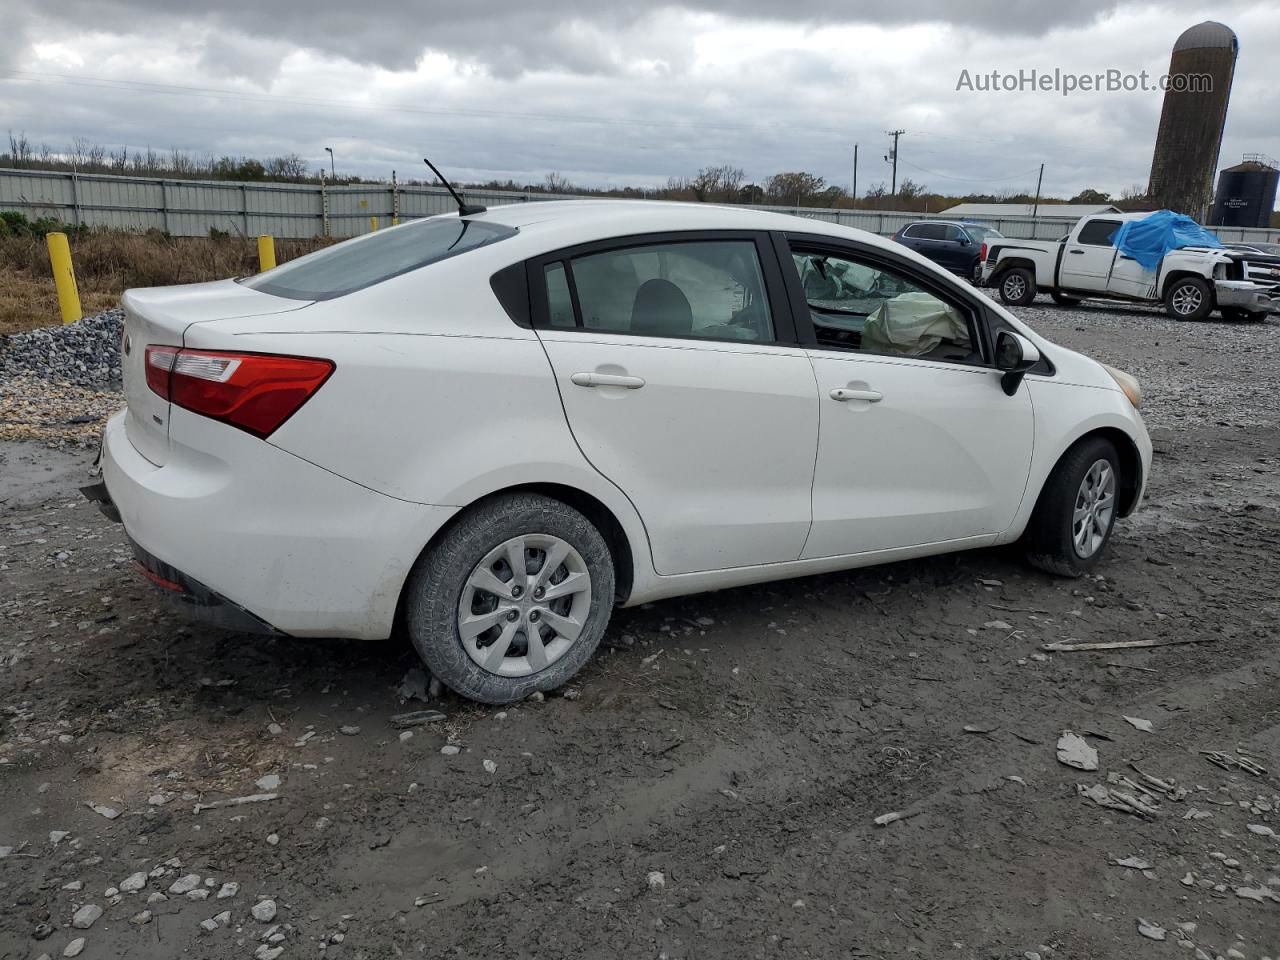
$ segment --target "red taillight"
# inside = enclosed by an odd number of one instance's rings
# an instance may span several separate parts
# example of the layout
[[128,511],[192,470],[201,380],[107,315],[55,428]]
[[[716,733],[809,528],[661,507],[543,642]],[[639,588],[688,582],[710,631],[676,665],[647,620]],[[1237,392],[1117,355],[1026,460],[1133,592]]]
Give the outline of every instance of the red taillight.
[[199,414],[228,423],[260,437],[267,437],[298,410],[332,373],[335,364],[325,359],[148,346],[146,350],[146,371],[149,388],[170,402]]
[[985,262],[987,258],[988,248],[987,244],[984,242],[980,245],[979,258],[978,257],[979,263]]

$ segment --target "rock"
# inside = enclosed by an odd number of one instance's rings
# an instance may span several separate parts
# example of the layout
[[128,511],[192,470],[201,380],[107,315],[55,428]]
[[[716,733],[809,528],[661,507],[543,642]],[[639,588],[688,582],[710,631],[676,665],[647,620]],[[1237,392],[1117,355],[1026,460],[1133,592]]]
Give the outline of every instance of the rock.
[[254,954],[255,960],[275,960],[283,954],[284,948],[279,946],[273,947],[263,944],[258,947]]
[[1280,896],[1266,887],[1248,888],[1250,887],[1235,887],[1234,892],[1238,897],[1253,900],[1259,902],[1264,902],[1267,900],[1274,900],[1280,903]]
[[441,754],[448,756],[453,756],[458,755],[461,751],[461,746],[454,744],[446,744],[441,749]]
[[107,819],[114,820],[120,816],[120,811],[113,808],[102,805],[96,805],[90,802],[86,802],[86,806],[94,812]]
[[207,932],[211,932],[215,931],[219,928],[219,924],[211,918],[201,921],[199,927]]
[[149,910],[144,910],[135,914],[130,918],[129,922],[134,925],[144,925],[150,922],[152,918],[152,912]]
[[545,699],[545,694],[540,691],[535,691],[527,697],[527,700],[531,702],[543,702]]
[[660,890],[665,888],[666,880],[665,875],[659,871],[650,871],[647,875],[646,879],[648,886],[651,890]]
[[67,958],[72,958],[77,956],[84,950],[86,942],[84,937],[72,939],[64,949],[63,956]]
[[72,919],[72,926],[77,929],[84,930],[91,928],[94,923],[102,916],[103,911],[101,907],[93,904],[86,904],[76,911]]
[[398,736],[399,741],[402,743],[409,741],[413,736],[413,730],[403,730]]
[[1010,631],[1013,629],[1012,625],[1007,622],[1000,620],[995,620],[984,623],[984,628],[1005,631]]
[[268,844],[274,846],[279,844],[280,840],[278,834],[272,833],[267,836],[266,841]]
[[269,723],[267,729],[269,734],[275,736],[280,736],[283,732],[283,728],[279,723]]
[[1272,837],[1276,836],[1275,831],[1269,826],[1261,824],[1249,824],[1247,828],[1253,834],[1266,837]]
[[483,767],[485,771],[491,774],[495,773],[498,765],[490,759],[485,759],[483,762]]
[[1127,858],[1112,860],[1114,864],[1127,868],[1142,871],[1150,870],[1153,865],[1149,862],[1136,856],[1126,857]]
[[1085,771],[1096,771],[1098,767],[1098,758],[1097,751],[1080,736],[1068,730],[1063,732],[1057,743],[1057,759],[1063,764],[1073,768]]
[[231,911],[225,910],[215,915],[212,919],[221,925],[228,925],[231,921]]
[[108,887],[104,892],[104,896],[108,898],[114,898],[118,896],[120,892],[118,888],[114,887]]
[[84,885],[82,881],[78,880],[74,880],[62,885],[61,889],[75,892],[82,890]]
[[1125,715],[1123,719],[1135,728],[1143,732],[1152,732],[1153,726],[1150,721],[1140,718]]
[[168,893],[175,895],[184,895],[197,888],[201,882],[200,876],[195,874],[187,874],[174,881],[168,889]]
[[57,845],[71,835],[69,831],[55,830],[49,832],[49,839],[52,844]]
[[149,906],[157,903],[168,901],[168,897],[163,893],[156,891],[149,895],[146,902]]
[[186,894],[187,899],[195,901],[203,901],[209,898],[210,892],[207,888],[199,888],[188,891]]
[[1139,934],[1151,940],[1162,941],[1166,940],[1166,930],[1162,927],[1149,921],[1139,918],[1137,921],[1137,929]]
[[145,888],[148,878],[146,872],[137,872],[132,874],[120,883],[119,890],[125,893],[133,893],[138,892]]
[[563,695],[563,699],[570,701],[575,701],[579,699],[581,694],[578,689],[571,688],[564,691]]
[[279,774],[272,773],[263,776],[255,781],[255,786],[265,792],[275,791],[281,785],[281,778]]
[[255,904],[251,910],[252,917],[260,922],[267,923],[271,921],[275,918],[277,911],[277,907],[275,901],[270,899],[265,899]]
[[348,736],[356,736],[360,734],[361,730],[359,726],[355,725],[344,725],[339,728],[339,732],[343,735]]
[[236,896],[239,892],[240,886],[237,882],[227,882],[222,884],[216,895],[216,899],[224,899]]

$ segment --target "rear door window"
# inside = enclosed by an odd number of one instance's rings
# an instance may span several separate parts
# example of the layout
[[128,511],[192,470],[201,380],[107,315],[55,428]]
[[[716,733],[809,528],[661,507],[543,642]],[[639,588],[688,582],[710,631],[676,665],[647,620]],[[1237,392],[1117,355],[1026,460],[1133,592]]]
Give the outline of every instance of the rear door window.
[[1112,246],[1111,238],[1120,226],[1120,222],[1113,220],[1092,220],[1085,224],[1080,231],[1077,240],[1080,244],[1102,246]]
[[241,281],[246,286],[274,296],[311,301],[333,299],[428,265],[516,235],[515,228],[481,221],[447,217],[427,219],[363,236],[313,253]]

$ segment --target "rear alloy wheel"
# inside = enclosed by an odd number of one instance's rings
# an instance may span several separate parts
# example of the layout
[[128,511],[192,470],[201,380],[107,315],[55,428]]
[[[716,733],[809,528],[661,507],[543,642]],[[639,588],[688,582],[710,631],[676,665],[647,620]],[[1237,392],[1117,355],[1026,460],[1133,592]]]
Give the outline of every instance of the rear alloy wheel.
[[1021,267],[1015,267],[1004,272],[1001,276],[999,283],[999,294],[1001,299],[1005,304],[1015,306],[1022,306],[1030,304],[1036,296],[1036,287],[1034,277],[1030,271]]
[[585,516],[560,501],[534,494],[510,494],[484,502],[465,516],[424,556],[411,576],[406,599],[407,623],[412,644],[434,675],[454,692],[484,703],[510,703],[537,691],[553,690],[568,681],[592,655],[607,625],[614,599],[614,565],[605,539]]
[[1099,436],[1083,440],[1065,454],[1044,488],[1024,537],[1028,560],[1033,565],[1058,576],[1077,577],[1090,571],[1098,564],[1109,542],[1117,515],[1120,484],[1118,457],[1112,444]]
[[1211,291],[1207,283],[1198,277],[1183,277],[1170,284],[1165,294],[1165,305],[1167,313],[1175,319],[1194,321],[1203,320],[1212,310],[1214,305]]

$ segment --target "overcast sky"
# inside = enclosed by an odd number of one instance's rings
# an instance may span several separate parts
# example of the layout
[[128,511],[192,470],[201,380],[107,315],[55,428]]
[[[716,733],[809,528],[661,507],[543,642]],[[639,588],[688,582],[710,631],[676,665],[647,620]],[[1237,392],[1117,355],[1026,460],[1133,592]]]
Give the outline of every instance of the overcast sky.
[[1087,74],[1113,69],[1164,73],[1173,41],[1184,28],[1209,17],[1229,24],[1240,36],[1240,52],[1220,166],[1236,163],[1245,151],[1280,156],[1280,85],[1276,81],[1280,28],[1274,0],[1191,2],[951,0],[807,0],[691,0],[669,6],[572,0],[417,0],[363,4],[334,0],[6,0],[0,43],[0,115],[8,127],[61,150],[77,135],[107,145],[260,156],[296,152],[318,168],[332,145],[340,171],[372,177],[420,176],[423,153],[459,179],[536,181],[555,170],[577,183],[655,185],[715,163],[738,164],[755,181],[781,170],[809,170],[848,188],[854,142],[861,144],[858,190],[888,179],[886,129],[903,128],[899,174],[949,193],[1034,189],[1037,166],[1045,162],[1045,194],[1067,196],[1089,186],[1115,193],[1147,181],[1161,100],[1159,92],[983,93],[955,89],[962,72],[1015,72],[1024,67]]

